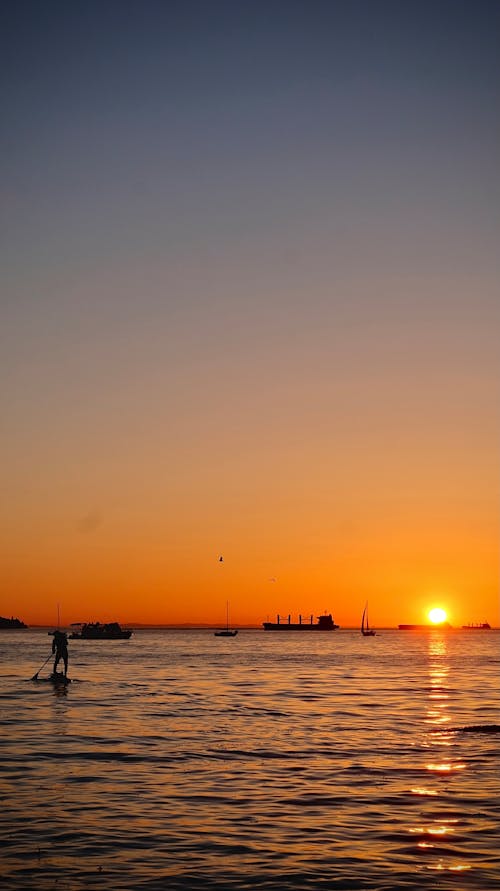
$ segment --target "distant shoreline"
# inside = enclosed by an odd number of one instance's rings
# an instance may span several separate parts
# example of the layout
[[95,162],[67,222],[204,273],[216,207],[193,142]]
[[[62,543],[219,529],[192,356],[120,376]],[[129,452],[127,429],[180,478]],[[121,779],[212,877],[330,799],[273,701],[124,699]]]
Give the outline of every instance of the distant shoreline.
[[[220,622],[208,623],[151,624],[147,623],[128,623],[120,623],[122,628],[136,631],[147,630],[170,630],[175,631],[210,630],[222,627]],[[414,625],[401,628],[397,626],[377,626],[377,632],[393,631],[397,632],[414,631],[432,632],[439,631],[446,633],[467,630],[459,626],[452,626]],[[32,624],[22,628],[0,629],[14,631],[39,630],[53,630],[56,625],[52,624]],[[262,623],[245,625],[235,624],[231,627],[240,630],[264,630]],[[337,634],[343,631],[354,631],[359,633],[359,626],[342,626],[337,630]],[[61,628],[71,628],[71,624],[61,624]],[[492,631],[498,630],[497,626],[489,626]]]

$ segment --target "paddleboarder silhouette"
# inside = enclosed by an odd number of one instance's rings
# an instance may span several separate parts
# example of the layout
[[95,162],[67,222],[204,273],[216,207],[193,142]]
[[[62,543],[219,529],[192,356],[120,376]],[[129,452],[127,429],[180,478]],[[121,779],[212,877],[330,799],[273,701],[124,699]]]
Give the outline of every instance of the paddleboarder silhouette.
[[64,676],[67,676],[68,662],[67,633],[56,630],[53,635],[52,649],[52,653],[55,654],[55,658],[53,671],[54,675],[57,673],[57,667],[61,658],[64,665]]

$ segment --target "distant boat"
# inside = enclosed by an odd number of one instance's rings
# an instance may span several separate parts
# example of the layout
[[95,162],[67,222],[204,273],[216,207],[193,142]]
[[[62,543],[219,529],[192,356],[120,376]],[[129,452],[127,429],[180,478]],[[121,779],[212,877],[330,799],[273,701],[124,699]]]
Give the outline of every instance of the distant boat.
[[292,623],[290,614],[286,621],[282,621],[278,614],[276,623],[267,621],[262,624],[266,631],[297,631],[301,632],[314,631],[332,631],[340,627],[334,621],[331,614],[317,616],[318,622],[313,624],[313,615],[310,616],[310,622],[302,622],[302,616],[299,615],[299,623]]
[[375,630],[369,627],[368,608],[368,603],[366,603],[363,611],[361,625],[361,634],[364,636],[375,636],[376,632]]
[[229,602],[226,602],[226,627],[225,629],[214,632],[214,636],[223,637],[233,637],[237,635],[238,631],[237,629],[231,630],[229,628]]
[[491,630],[491,625],[487,622],[483,622],[481,623],[471,623],[462,626],[462,630]]
[[0,629],[24,629],[28,627],[24,622],[17,618],[6,618],[0,616]]
[[82,630],[73,632],[69,636],[70,639],[100,640],[115,640],[128,639],[132,636],[132,631],[127,629],[123,630],[117,622],[105,623],[96,622],[94,623],[73,623],[73,625],[79,626]]

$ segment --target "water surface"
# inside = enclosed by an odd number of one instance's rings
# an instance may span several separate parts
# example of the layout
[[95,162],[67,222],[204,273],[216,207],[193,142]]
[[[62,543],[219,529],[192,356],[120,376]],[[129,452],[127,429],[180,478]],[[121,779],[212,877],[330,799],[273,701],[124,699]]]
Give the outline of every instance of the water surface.
[[357,631],[292,634],[241,630],[236,638],[216,638],[208,631],[139,631],[127,642],[70,641],[70,687],[62,689],[29,680],[51,649],[46,631],[2,632],[0,642],[2,730],[0,772],[3,805],[0,815],[2,889],[125,891],[167,889],[378,889],[441,889],[486,891],[498,885],[499,667],[498,632],[384,632],[364,640]]

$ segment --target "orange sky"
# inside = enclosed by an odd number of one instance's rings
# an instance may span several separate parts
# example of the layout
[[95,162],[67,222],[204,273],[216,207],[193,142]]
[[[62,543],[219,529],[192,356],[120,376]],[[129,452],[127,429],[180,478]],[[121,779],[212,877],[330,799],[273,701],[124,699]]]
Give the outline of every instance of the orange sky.
[[4,129],[9,136],[0,171],[5,222],[0,254],[3,277],[0,311],[2,412],[0,614],[18,616],[28,623],[54,623],[59,602],[63,623],[84,620],[154,623],[223,622],[228,599],[234,623],[261,623],[267,616],[332,612],[340,626],[357,625],[366,599],[375,626],[422,621],[431,606],[444,606],[453,625],[486,620],[499,624],[498,198],[498,42],[489,4],[453,15],[425,4],[402,10],[366,3],[362,26],[351,4],[298,4],[285,22],[275,6],[239,4],[184,15],[182,6],[129,9],[128,18],[80,28],[79,15],[94,15],[76,4],[63,19],[45,10],[39,21],[10,9],[1,83]]
[[[53,623],[59,601],[63,623],[93,619],[133,622],[216,622],[223,619],[228,598],[234,623],[260,623],[268,616],[330,611],[342,626],[357,624],[365,599],[369,599],[372,621],[380,626],[423,621],[431,605],[445,606],[453,625],[486,619],[497,624],[498,515],[492,493],[497,470],[494,460],[473,463],[475,433],[454,456],[438,448],[436,433],[412,429],[388,436],[384,449],[389,414],[383,414],[384,436],[358,430],[354,441],[337,443],[335,453],[296,431],[296,442],[252,443],[225,426],[224,461],[220,437],[194,447],[195,454],[151,458],[151,443],[145,444],[145,457],[127,466],[128,450],[108,456],[97,481],[94,466],[68,468],[52,494],[42,479],[41,464],[31,456],[24,497],[17,500],[4,541],[3,586],[11,595],[3,600],[1,614],[18,614],[30,623]],[[87,497],[92,484],[101,499]],[[435,442],[435,456],[428,449],[429,437]]]

